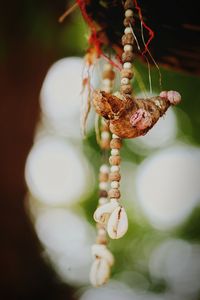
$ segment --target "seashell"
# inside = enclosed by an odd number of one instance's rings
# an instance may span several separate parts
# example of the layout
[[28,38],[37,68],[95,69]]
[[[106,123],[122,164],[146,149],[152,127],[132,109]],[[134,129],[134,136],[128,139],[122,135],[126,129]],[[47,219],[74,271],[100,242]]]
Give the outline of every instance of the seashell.
[[113,239],[118,239],[122,237],[127,231],[128,227],[128,220],[127,215],[124,208],[120,206],[118,206],[111,214],[107,224],[107,231],[109,236]]
[[108,280],[110,276],[110,267],[106,259],[102,258],[96,258],[92,265],[90,272],[90,281],[93,286],[97,287],[102,285],[106,283]]
[[112,266],[114,263],[114,258],[112,254],[107,248],[105,245],[95,244],[92,247],[92,255],[96,258],[103,258],[107,261],[110,266]]
[[108,219],[110,215],[115,209],[115,208],[119,206],[119,204],[117,200],[113,200],[115,201],[110,201],[110,202],[105,204],[98,207],[94,213],[94,217],[93,215],[95,221],[102,224],[107,224]]

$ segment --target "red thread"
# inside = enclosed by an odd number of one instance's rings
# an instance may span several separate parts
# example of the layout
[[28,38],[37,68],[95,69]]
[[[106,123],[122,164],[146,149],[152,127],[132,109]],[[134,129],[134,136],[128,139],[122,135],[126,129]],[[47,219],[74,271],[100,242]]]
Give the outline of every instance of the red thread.
[[143,19],[143,17],[140,6],[138,5],[137,0],[133,0],[134,3],[137,10],[138,10],[138,14],[143,26],[146,28],[149,33],[149,38],[146,44],[145,43],[145,48],[143,52],[142,53],[143,56],[149,49],[148,48],[148,46],[153,38],[154,38],[154,32],[151,28],[147,26]]
[[88,41],[90,45],[94,45],[96,49],[98,57],[99,55],[103,56],[110,64],[119,69],[121,69],[121,67],[113,61],[104,53],[103,52],[101,48],[102,44],[97,35],[97,31],[93,21],[89,15],[87,14],[86,9],[86,5],[84,0],[76,0],[76,1],[80,8],[83,16],[85,20],[89,26],[91,30],[91,34]]

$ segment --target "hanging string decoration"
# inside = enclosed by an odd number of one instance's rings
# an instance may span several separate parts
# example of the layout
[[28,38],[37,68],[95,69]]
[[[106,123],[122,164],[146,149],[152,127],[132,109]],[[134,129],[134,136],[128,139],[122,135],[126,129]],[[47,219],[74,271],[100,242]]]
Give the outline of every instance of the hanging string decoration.
[[[91,268],[90,277],[91,283],[95,286],[99,286],[105,283],[109,279],[111,268],[114,263],[114,257],[107,247],[108,241],[108,237],[112,239],[117,239],[122,238],[128,229],[128,220],[126,212],[121,201],[120,182],[121,178],[120,169],[121,158],[120,153],[123,139],[128,138],[135,138],[146,134],[166,112],[171,105],[176,105],[181,101],[181,97],[179,93],[175,91],[162,91],[158,96],[142,99],[136,98],[134,94],[132,80],[134,76],[133,69],[133,63],[139,47],[136,38],[134,24],[138,18],[143,32],[143,26],[146,30],[148,37],[147,43],[144,42],[144,37],[142,31],[142,38],[144,46],[142,54],[150,53],[148,48],[150,43],[154,36],[154,32],[148,27],[144,21],[141,10],[136,0],[116,1],[91,1],[76,0],[79,6],[85,19],[91,30],[88,53],[95,53],[97,58],[101,56],[105,58],[105,62],[102,75],[102,90],[93,90],[92,97],[92,103],[95,110],[101,119],[101,138],[100,145],[102,152],[110,151],[110,155],[108,161],[104,161],[99,173],[99,190],[100,195],[97,208],[94,214],[94,218],[97,224],[97,237],[96,242],[92,247],[92,253],[94,260]],[[121,22],[121,32],[116,32],[116,37],[123,32],[121,39],[121,46],[109,41],[109,30],[108,25],[113,26],[110,22],[103,28],[99,27],[92,17],[91,6],[93,11],[98,10],[98,4],[106,7],[106,13],[113,9],[120,6],[122,13],[118,20]],[[120,75],[120,86],[119,91],[113,93],[113,83],[115,76],[114,68]],[[108,54],[110,49],[116,57],[111,59]]]

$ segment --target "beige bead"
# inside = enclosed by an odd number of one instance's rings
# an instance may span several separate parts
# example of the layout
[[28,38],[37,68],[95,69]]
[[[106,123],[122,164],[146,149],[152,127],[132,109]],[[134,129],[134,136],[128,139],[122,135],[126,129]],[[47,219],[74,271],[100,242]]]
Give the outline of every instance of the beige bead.
[[113,172],[119,172],[120,171],[120,167],[116,165],[112,165],[114,166],[111,166],[110,171]]
[[132,69],[132,63],[130,62],[126,62],[123,64],[123,68],[126,69]]
[[119,188],[120,185],[118,181],[112,181],[111,183],[111,187],[112,189],[116,189]]
[[110,142],[110,148],[113,149],[120,149],[122,145],[122,143],[121,139],[117,138],[113,138]]
[[119,155],[120,152],[119,149],[113,149],[112,148],[111,153],[112,156]]
[[120,139],[120,137],[115,134],[112,134],[112,137],[113,139],[116,138]]
[[99,188],[102,190],[107,190],[108,184],[107,182],[100,182],[99,184]]
[[106,64],[105,63],[103,67],[104,71],[111,71],[113,68],[111,64],[107,63]]
[[109,139],[110,137],[110,133],[107,131],[102,131],[101,136],[102,139]]
[[112,87],[112,83],[113,84],[111,80],[107,78],[105,78],[104,80],[103,78],[102,84],[103,82],[103,86],[108,87]]
[[125,17],[128,17],[126,18],[131,17],[133,16],[133,12],[132,9],[127,9],[125,12]]
[[132,31],[130,27],[126,27],[124,31],[125,34],[132,33]]
[[117,189],[110,189],[108,193],[109,197],[110,198],[114,198],[119,199],[121,195],[120,191]]
[[120,173],[118,172],[113,172],[109,174],[109,179],[111,182],[114,181],[120,181],[121,177]]
[[127,94],[131,94],[132,90],[132,86],[129,84],[127,85],[122,85],[120,88],[121,93]]
[[130,79],[132,79],[133,75],[133,71],[130,69],[122,69],[121,72],[121,77],[123,78],[124,77]]
[[125,45],[124,48],[124,52],[132,52],[133,50],[133,46],[131,45]]
[[121,160],[120,156],[110,156],[109,161],[111,165],[119,165],[121,161]]
[[121,79],[121,83],[122,85],[126,85],[130,83],[128,82],[130,82],[128,78],[125,77]]
[[108,165],[104,164],[100,167],[100,172],[103,173],[109,173],[109,169]]

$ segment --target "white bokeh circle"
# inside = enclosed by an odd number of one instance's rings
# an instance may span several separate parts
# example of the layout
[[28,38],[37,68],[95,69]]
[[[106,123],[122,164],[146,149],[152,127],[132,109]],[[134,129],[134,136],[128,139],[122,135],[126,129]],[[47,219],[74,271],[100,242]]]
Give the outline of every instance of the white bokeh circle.
[[[72,137],[81,137],[81,131],[80,118],[82,109],[87,99],[88,93],[87,89],[83,90],[83,81],[87,71],[88,70],[86,66],[83,58],[75,57],[68,57],[55,62],[48,71],[42,86],[40,95],[41,103],[41,107],[43,114],[43,120],[47,127],[48,127],[57,133],[61,135]],[[97,83],[97,78],[93,69],[87,72],[89,72],[91,80],[91,84],[94,88]],[[90,128],[93,126],[90,121]]]
[[155,154],[147,159],[140,165],[136,179],[136,188],[138,201],[144,212],[154,227],[161,229],[170,229],[180,224],[187,218],[197,204],[200,198],[200,186],[199,182],[200,174],[200,152],[199,148],[191,147],[182,145],[184,146],[173,147]]
[[82,153],[74,146],[68,142],[62,139],[53,137],[45,137],[38,140],[34,145],[27,158],[25,172],[25,176],[27,184],[32,195],[43,203],[51,205],[65,204],[69,205],[81,200],[86,194],[90,193],[94,183],[91,168]]
[[67,210],[60,208],[53,208],[49,209],[45,209],[41,210],[36,217],[35,222],[35,227],[37,234],[45,249],[45,254],[52,264],[57,272],[64,281],[74,284],[86,284],[89,280],[88,273],[92,260],[90,247],[94,238],[94,233],[90,225],[79,215]]

